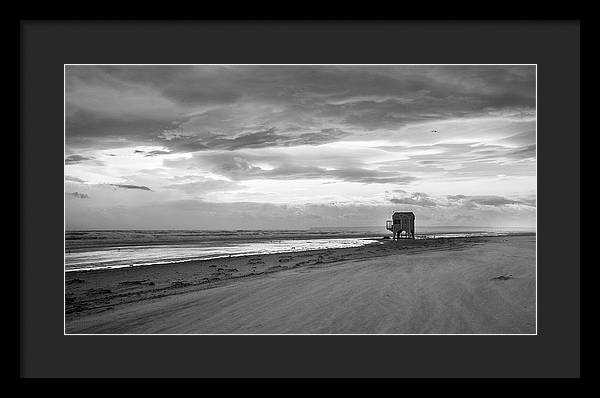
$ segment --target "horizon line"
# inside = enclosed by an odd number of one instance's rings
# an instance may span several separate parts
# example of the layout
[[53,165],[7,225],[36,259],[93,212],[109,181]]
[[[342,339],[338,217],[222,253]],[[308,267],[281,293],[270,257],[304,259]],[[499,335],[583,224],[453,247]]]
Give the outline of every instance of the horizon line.
[[[218,229],[170,228],[99,228],[77,229],[65,229],[65,232],[72,231],[155,231],[159,230],[166,231],[304,231],[314,229],[341,229],[364,228],[380,228],[385,229],[385,226],[370,225],[372,226],[326,226],[318,227],[296,228],[287,229],[269,228],[247,229]],[[483,226],[461,225],[423,225],[419,228],[434,228],[438,227],[451,228],[476,228],[517,229],[532,229],[537,230],[537,226]]]

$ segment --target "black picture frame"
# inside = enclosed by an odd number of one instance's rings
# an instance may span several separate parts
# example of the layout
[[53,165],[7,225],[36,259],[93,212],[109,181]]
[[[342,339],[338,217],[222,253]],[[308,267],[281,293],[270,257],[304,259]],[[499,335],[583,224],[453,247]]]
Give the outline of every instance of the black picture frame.
[[[580,21],[20,21],[21,112],[20,117],[20,376],[25,377],[579,377],[580,369]],[[65,336],[63,326],[64,151],[63,66],[70,63],[87,64],[219,63],[392,64],[537,64],[538,117],[538,226],[537,235],[538,335],[520,336]],[[553,212],[565,210],[570,214],[562,221],[569,234],[554,234],[551,223]]]

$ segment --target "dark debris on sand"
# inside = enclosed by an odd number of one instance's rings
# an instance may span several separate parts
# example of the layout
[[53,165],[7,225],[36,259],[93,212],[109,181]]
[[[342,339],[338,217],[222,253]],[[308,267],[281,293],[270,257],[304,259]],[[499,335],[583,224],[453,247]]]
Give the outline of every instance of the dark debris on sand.
[[154,283],[149,281],[146,279],[142,280],[139,280],[123,281],[118,284],[121,285],[144,285],[142,284],[154,285]]
[[505,275],[501,275],[494,277],[490,278],[490,280],[505,280],[512,279],[514,278],[512,274],[507,274]]
[[66,281],[66,285],[78,284],[85,283],[85,280],[80,279],[76,278]]

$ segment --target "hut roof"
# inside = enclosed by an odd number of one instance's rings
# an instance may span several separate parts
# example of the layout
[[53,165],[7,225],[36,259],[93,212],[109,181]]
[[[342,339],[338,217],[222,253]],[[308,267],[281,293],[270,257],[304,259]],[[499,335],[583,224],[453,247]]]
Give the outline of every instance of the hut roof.
[[414,213],[412,212],[394,212],[393,215],[410,215],[414,216]]

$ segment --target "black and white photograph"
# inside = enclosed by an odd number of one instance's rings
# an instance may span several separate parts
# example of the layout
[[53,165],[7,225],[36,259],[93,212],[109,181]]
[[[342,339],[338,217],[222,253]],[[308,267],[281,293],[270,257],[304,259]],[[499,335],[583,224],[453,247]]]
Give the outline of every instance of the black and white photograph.
[[538,334],[537,303],[537,64],[64,64],[64,335],[534,335]]

